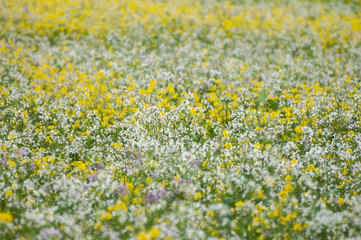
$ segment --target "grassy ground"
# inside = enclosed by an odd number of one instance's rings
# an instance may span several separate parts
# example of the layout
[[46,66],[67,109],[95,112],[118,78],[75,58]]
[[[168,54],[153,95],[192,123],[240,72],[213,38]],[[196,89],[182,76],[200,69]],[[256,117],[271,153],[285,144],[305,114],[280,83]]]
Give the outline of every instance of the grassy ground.
[[361,107],[361,1],[230,1],[84,0],[56,0],[52,1],[30,0],[0,0],[0,239],[284,239],[361,239]]

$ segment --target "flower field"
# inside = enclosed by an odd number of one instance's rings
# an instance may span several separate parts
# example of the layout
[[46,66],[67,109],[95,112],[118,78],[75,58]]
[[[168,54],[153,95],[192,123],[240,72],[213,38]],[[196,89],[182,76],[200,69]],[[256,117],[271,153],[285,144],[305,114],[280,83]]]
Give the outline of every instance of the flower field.
[[224,0],[168,0],[0,0],[0,239],[168,239],[361,239],[361,0],[332,1]]

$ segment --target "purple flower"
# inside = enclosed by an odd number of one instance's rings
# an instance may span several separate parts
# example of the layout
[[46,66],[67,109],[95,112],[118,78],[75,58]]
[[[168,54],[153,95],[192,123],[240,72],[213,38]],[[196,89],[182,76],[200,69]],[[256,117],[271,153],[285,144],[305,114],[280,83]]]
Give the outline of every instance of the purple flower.
[[141,161],[137,160],[136,163],[136,165],[140,171],[141,169],[142,171],[143,167],[141,163]]
[[184,179],[180,179],[180,182],[183,183],[191,184],[193,182],[190,180]]
[[158,188],[157,194],[160,196],[169,195],[170,192],[169,192],[167,188],[160,188],[159,190]]
[[157,195],[148,193],[146,194],[146,198],[147,198],[149,203],[153,203],[158,202],[159,198]]
[[29,165],[29,171],[32,172],[35,170],[35,166],[34,162],[31,162]]
[[103,169],[104,165],[103,163],[96,163],[96,165],[91,167],[91,169],[97,171],[98,172],[102,167]]
[[40,239],[53,239],[53,237],[60,234],[60,233],[59,229],[56,229],[52,227],[50,228],[43,228],[40,232]]
[[90,183],[94,182],[97,178],[97,174],[95,172],[93,175],[88,178],[90,179],[88,179]]
[[24,156],[28,156],[28,153],[22,148],[20,148],[20,150],[18,152],[19,155]]
[[196,160],[198,161],[193,161],[191,164],[192,167],[195,168],[196,168],[202,164],[202,161],[200,160]]
[[7,164],[7,160],[8,162],[7,155],[5,155],[5,156],[1,161],[1,162],[5,167]]
[[128,193],[127,188],[126,186],[123,186],[121,187],[116,190],[115,189],[115,193],[116,193],[121,196],[126,195],[127,195],[127,191]]

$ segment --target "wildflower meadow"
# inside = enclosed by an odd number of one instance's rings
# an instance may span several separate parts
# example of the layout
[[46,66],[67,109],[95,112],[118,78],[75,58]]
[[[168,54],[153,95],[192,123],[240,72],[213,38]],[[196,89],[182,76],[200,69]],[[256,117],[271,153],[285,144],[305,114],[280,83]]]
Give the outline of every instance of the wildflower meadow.
[[133,239],[138,240],[163,239],[167,240],[190,239],[361,239],[361,1],[357,0],[167,0],[0,0],[0,239],[26,240],[31,239]]

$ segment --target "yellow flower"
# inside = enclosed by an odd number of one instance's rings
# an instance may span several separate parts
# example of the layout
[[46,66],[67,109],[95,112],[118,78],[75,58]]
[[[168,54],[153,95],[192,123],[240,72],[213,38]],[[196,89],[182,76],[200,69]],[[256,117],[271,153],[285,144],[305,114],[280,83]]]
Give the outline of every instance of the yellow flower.
[[199,192],[197,192],[194,196],[194,200],[198,200],[198,199],[202,198],[202,194]]
[[160,234],[160,230],[156,228],[152,228],[149,232],[150,239],[151,238],[155,238],[159,236]]
[[108,211],[111,212],[116,211],[120,209],[126,212],[127,212],[128,209],[126,203],[122,202],[117,203],[115,206],[112,206],[108,207]]
[[229,134],[227,130],[223,130],[223,136],[224,138],[228,138],[229,136]]
[[288,174],[285,178],[285,181],[291,181],[292,179],[293,178],[289,175]]
[[287,192],[283,190],[279,192],[279,196],[282,198],[287,198],[289,196]]
[[284,189],[286,192],[290,192],[294,191],[294,190],[293,186],[289,183],[286,183],[284,187]]
[[255,149],[260,150],[261,148],[261,144],[259,143],[255,143],[257,144],[254,144]]
[[87,168],[83,162],[81,161],[76,161],[71,164],[71,165],[80,171],[84,171],[88,169]]
[[232,144],[229,142],[228,141],[225,145],[226,148],[228,148],[232,147]]
[[6,198],[10,196],[13,196],[13,194],[12,190],[8,190],[5,192],[5,196]]
[[294,160],[291,160],[291,165],[296,164],[298,161],[296,159],[292,159]]
[[172,84],[168,84],[167,91],[171,93],[175,93],[173,92],[175,91]]
[[301,134],[304,133],[304,132],[301,126],[297,126],[295,129],[296,132]]
[[9,211],[7,212],[0,212],[0,223],[11,223],[13,221],[13,217],[11,213]]
[[106,213],[101,214],[100,219],[102,221],[107,221],[111,219],[112,217],[112,215],[108,212],[104,212]]
[[208,210],[206,213],[206,215],[210,217],[214,217],[214,211],[212,210]]
[[151,185],[153,182],[152,178],[148,177],[146,180],[147,185]]
[[257,197],[263,200],[266,198],[264,197],[262,189],[260,189],[257,194]]
[[17,164],[13,161],[9,161],[9,166],[11,167],[15,167],[16,165]]
[[137,240],[148,240],[147,235],[145,233],[141,233],[137,236]]
[[339,204],[342,205],[346,202],[345,201],[344,198],[339,198],[338,201]]
[[114,143],[111,145],[117,149],[117,150],[121,151],[122,149],[122,145],[119,143]]
[[284,225],[291,220],[293,216],[291,215],[293,214],[288,214],[284,217],[281,217],[281,221],[280,221],[282,225]]
[[351,156],[353,153],[352,149],[347,149],[347,151]]
[[309,164],[307,170],[309,171],[313,171],[315,168],[316,167],[312,164]]
[[101,229],[103,225],[99,222],[98,221],[95,225],[95,229],[99,230],[100,229]]
[[297,231],[301,231],[303,229],[302,225],[298,224],[295,224],[292,229],[292,230]]
[[236,207],[241,206],[245,205],[244,204],[243,201],[239,201],[235,203],[235,205]]
[[278,217],[279,215],[279,211],[278,210],[274,210],[274,211],[269,212],[268,216],[272,218]]
[[157,228],[153,228],[146,233],[142,233],[138,234],[137,239],[138,240],[148,240],[156,238],[160,235],[160,230]]

